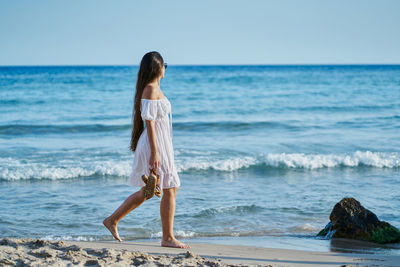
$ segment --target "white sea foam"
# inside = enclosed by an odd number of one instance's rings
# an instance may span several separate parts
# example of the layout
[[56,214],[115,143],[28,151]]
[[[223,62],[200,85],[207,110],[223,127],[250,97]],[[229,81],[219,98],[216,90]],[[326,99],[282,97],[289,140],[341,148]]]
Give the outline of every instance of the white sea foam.
[[[174,231],[174,236],[178,238],[186,238],[209,237],[233,237],[254,236],[258,236],[273,235],[278,234],[282,236],[283,232],[277,229],[274,229],[266,231],[242,231],[238,232],[236,231],[231,231],[213,232],[215,231],[208,232],[204,232],[186,231],[180,230]],[[95,241],[110,240],[114,240],[111,235],[101,235],[97,236],[93,235],[92,236],[78,235],[70,236],[72,235],[47,235],[39,238],[46,240],[56,240],[79,241]],[[122,238],[126,240],[145,239],[162,239],[162,232],[161,231],[150,234],[150,236],[146,235],[132,236],[125,236]]]
[[53,180],[83,177],[87,177],[95,175],[104,176],[129,176],[131,169],[131,164],[127,161],[116,161],[112,160],[104,161],[82,162],[78,161],[74,162],[60,162],[50,166],[48,163],[38,162],[32,162],[25,160],[19,160],[11,158],[2,158],[0,161],[0,179],[9,180],[40,179],[49,179]]
[[313,233],[321,229],[309,223],[304,223],[304,224],[297,226],[289,228],[289,232],[296,233],[309,233],[307,232]]
[[[199,235],[195,233],[197,232],[190,231],[176,230],[178,231],[174,231],[174,233],[175,237],[180,238],[185,238],[196,237],[194,236]],[[151,234],[150,238],[155,238],[157,239],[162,238],[162,232],[159,232]]]
[[177,158],[177,164],[176,164],[178,172],[189,170],[203,170],[212,169],[220,171],[232,171],[237,170],[243,168],[247,168],[258,163],[256,157],[246,156],[241,157],[234,157],[222,159],[214,159],[211,157],[207,157],[185,158],[181,160]]
[[400,167],[400,157],[399,153],[395,152],[390,153],[386,152],[356,151],[357,152],[346,154],[315,154],[293,153],[272,153],[264,155],[252,156],[236,156],[219,159],[211,157],[200,157],[185,159],[176,158],[178,171],[197,170],[204,170],[211,169],[219,171],[232,171],[257,166],[269,168],[288,168],[311,169],[342,167],[352,167],[365,166],[381,168],[396,168]]
[[[232,155],[225,156],[214,153],[186,156],[176,156],[176,166],[178,172],[191,171],[214,170],[228,172],[255,167],[260,168],[313,169],[343,167],[347,167],[354,168],[362,166],[381,168],[400,168],[400,154],[396,152],[384,152],[356,151],[356,152],[345,154],[315,154],[293,153],[273,153],[262,155],[252,156]],[[131,159],[121,159],[123,160],[95,158],[97,160],[88,160],[82,161],[76,160],[63,160],[55,163],[39,162],[27,159],[25,160],[10,158],[0,158],[0,180],[49,179],[53,180],[95,176],[105,176],[128,177],[131,171]]]
[[41,239],[46,240],[59,240],[76,241],[98,241],[102,239],[91,236],[76,236],[64,235],[60,236],[48,235],[49,236],[45,236],[41,237]]
[[278,154],[267,154],[262,160],[267,166],[278,167],[297,168],[314,169],[332,167],[351,167],[366,166],[382,168],[391,168],[400,167],[400,157],[399,153],[372,152],[370,151],[357,151],[350,154],[315,154],[293,153],[288,154],[284,153]]

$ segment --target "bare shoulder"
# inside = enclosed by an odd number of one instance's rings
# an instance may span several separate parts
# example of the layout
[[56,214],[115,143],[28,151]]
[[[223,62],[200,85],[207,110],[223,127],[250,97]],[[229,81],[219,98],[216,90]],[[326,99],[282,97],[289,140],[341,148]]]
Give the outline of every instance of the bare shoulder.
[[149,99],[154,99],[154,100],[159,98],[159,90],[156,86],[152,85],[148,84],[150,85],[146,85],[144,89],[142,94],[142,98]]

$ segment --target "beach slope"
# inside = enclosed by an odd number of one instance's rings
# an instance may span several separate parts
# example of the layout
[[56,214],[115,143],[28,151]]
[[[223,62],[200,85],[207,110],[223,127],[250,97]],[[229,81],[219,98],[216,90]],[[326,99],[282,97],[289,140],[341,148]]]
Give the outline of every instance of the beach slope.
[[245,246],[193,243],[190,249],[179,249],[160,247],[159,242],[125,242],[121,243],[105,241],[90,242],[86,241],[52,241],[37,239],[30,239],[2,238],[0,242],[0,266],[7,266],[19,265],[23,263],[29,266],[64,266],[72,262],[75,266],[107,266],[111,265],[126,266],[133,265],[138,266],[142,265],[149,266],[172,265],[179,266],[183,265],[190,266],[200,265],[209,266],[242,265],[267,266],[340,266],[345,265],[368,266],[395,266],[400,260],[400,256],[372,254],[350,253],[321,252]]

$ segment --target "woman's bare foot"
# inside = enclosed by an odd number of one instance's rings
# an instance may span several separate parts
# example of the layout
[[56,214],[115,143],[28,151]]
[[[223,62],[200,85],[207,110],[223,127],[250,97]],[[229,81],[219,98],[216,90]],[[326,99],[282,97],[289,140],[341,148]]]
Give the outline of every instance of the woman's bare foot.
[[117,229],[117,224],[113,223],[109,218],[110,217],[108,217],[103,220],[103,225],[110,231],[114,238],[118,240],[120,242],[122,242],[122,240],[119,236]]
[[166,247],[181,248],[190,248],[190,246],[186,244],[182,243],[175,238],[171,238],[166,240],[162,239],[161,244],[162,247]]

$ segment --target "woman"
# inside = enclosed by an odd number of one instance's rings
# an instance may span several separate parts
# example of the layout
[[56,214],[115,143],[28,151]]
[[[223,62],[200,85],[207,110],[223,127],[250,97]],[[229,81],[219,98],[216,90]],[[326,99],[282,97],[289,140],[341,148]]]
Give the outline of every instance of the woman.
[[[141,205],[146,200],[144,192],[145,184],[141,178],[143,174],[149,175],[151,169],[156,170],[160,178],[160,186],[163,192],[160,207],[160,211],[163,235],[161,243],[162,246],[181,248],[189,248],[189,246],[178,241],[173,234],[173,225],[177,190],[180,185],[180,180],[175,167],[172,140],[172,122],[171,105],[160,89],[160,79],[164,77],[164,73],[167,66],[158,52],[154,51],[144,55],[141,61],[136,84],[136,91],[134,103],[133,122],[130,149],[135,153],[132,171],[129,181],[130,186],[140,186],[141,189],[127,198],[115,212],[104,220],[103,223],[111,233],[118,241],[122,242],[117,230],[117,225],[120,220],[134,209]],[[146,127],[145,131],[143,121],[145,121]]]

